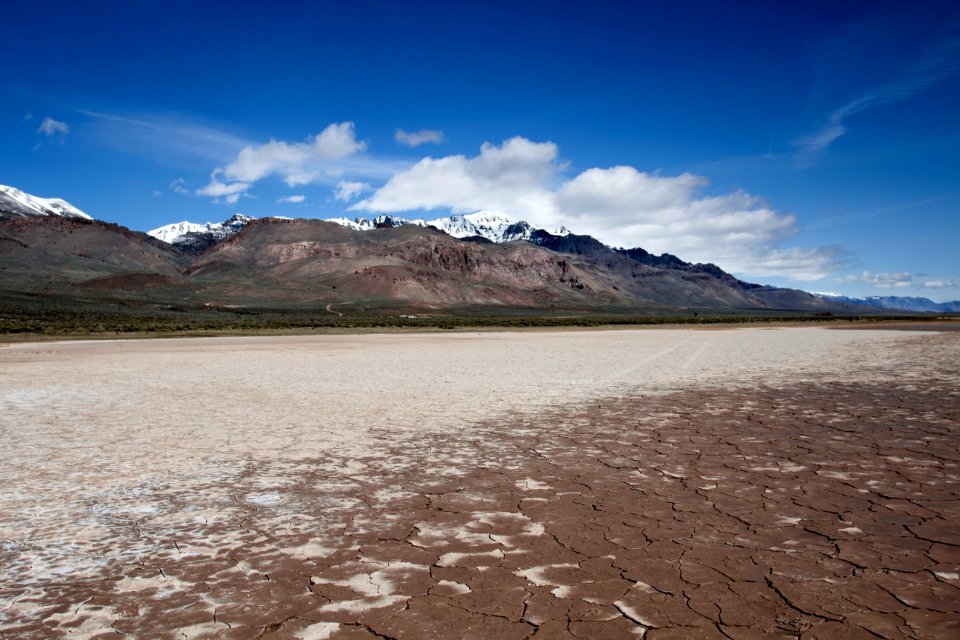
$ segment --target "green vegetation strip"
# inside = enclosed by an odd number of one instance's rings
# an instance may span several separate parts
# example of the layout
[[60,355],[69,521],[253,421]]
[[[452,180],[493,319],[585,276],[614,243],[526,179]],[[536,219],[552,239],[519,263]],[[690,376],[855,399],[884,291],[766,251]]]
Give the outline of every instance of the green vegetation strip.
[[156,337],[203,335],[247,335],[321,332],[331,330],[438,330],[500,328],[547,328],[621,326],[738,324],[854,322],[874,325],[882,321],[933,321],[946,319],[932,316],[852,316],[743,313],[707,315],[692,312],[667,315],[622,314],[600,315],[593,314],[539,315],[531,311],[507,315],[459,313],[421,315],[388,313],[334,316],[326,312],[262,310],[227,311],[223,310],[206,310],[113,312],[100,309],[81,310],[59,309],[27,309],[0,306],[0,334],[7,339],[81,338]]

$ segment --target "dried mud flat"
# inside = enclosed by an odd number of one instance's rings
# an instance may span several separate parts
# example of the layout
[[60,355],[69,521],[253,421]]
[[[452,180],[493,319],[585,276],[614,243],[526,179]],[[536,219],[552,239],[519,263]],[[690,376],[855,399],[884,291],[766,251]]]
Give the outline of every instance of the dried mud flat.
[[0,636],[14,638],[545,638],[960,637],[960,334],[802,330],[672,330],[204,340],[16,345],[0,349]]

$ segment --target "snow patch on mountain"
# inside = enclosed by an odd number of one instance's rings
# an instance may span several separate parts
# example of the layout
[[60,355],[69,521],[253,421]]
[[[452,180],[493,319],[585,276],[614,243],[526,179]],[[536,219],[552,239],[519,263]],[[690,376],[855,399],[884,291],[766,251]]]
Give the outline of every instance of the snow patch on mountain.
[[55,216],[76,219],[92,220],[93,218],[68,202],[59,198],[43,198],[32,195],[10,186],[0,185],[0,218],[4,215],[16,217]]
[[358,218],[350,219],[345,217],[333,218],[325,220],[359,231],[366,231],[378,228],[391,227],[398,227],[406,225],[426,226],[429,224],[422,219],[410,219],[399,217],[386,215],[382,215],[375,218]]

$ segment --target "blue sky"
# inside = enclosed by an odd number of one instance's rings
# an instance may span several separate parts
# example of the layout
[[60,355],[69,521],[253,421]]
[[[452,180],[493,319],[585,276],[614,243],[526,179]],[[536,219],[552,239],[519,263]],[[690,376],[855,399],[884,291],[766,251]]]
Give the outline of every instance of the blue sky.
[[318,217],[392,215],[426,218],[491,209],[549,228],[562,224],[617,246],[635,246],[717,264],[753,281],[855,295],[922,295],[939,301],[960,297],[960,2],[360,2],[30,2],[5,6],[5,32],[0,44],[0,182],[43,197],[62,197],[95,217],[143,230],[182,220],[220,221],[238,211],[257,216]]

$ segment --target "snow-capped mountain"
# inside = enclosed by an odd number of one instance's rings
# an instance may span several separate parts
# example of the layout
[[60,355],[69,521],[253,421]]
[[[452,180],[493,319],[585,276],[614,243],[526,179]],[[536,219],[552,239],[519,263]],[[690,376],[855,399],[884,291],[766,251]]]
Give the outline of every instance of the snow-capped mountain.
[[385,215],[381,215],[373,219],[360,217],[352,219],[344,217],[332,218],[325,220],[359,231],[366,231],[378,228],[391,227],[399,227],[405,225],[427,226],[429,223],[421,219],[409,219],[400,217]]
[[[420,219],[410,219],[394,216],[382,215],[372,219],[364,218],[337,218],[328,220],[356,230],[368,230],[384,226],[397,227],[410,224],[420,226],[432,226],[458,238],[479,236],[496,243],[502,243],[517,240],[529,240],[537,229],[522,220],[518,222],[499,212],[482,211],[470,214],[455,215],[428,220]],[[570,233],[564,226],[550,232],[558,236],[564,236]]]
[[940,313],[949,312],[960,312],[960,301],[954,301],[938,303],[924,297],[898,296],[883,296],[853,297],[836,294],[814,292],[813,295],[825,300],[880,308],[899,311]]
[[[428,220],[420,218],[414,219],[385,215],[369,218],[360,217],[352,219],[341,217],[326,220],[359,231],[366,231],[378,228],[410,225],[435,227],[456,238],[481,237],[498,244],[518,240],[531,240],[538,229],[523,221],[515,221],[502,213],[485,211],[472,214],[455,215]],[[184,248],[203,249],[221,239],[239,232],[253,217],[237,214],[222,223],[196,223],[185,221],[153,229],[147,234],[163,241]],[[569,230],[562,226],[550,232],[553,236],[565,236],[570,234]]]
[[225,221],[218,223],[196,223],[185,221],[163,226],[149,231],[146,234],[170,244],[180,244],[186,239],[200,234],[208,235],[215,241],[237,233],[250,221],[256,218],[237,213]]
[[451,235],[460,238],[474,236],[480,236],[497,243],[515,239],[521,239],[524,234],[528,234],[530,227],[524,222],[521,227],[508,217],[498,212],[482,211],[471,214],[463,215],[455,215],[434,220],[429,223]]
[[93,220],[90,216],[64,200],[57,198],[41,198],[24,192],[13,187],[0,185],[0,218],[9,217],[58,216],[76,219]]

